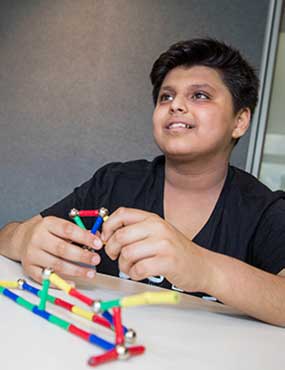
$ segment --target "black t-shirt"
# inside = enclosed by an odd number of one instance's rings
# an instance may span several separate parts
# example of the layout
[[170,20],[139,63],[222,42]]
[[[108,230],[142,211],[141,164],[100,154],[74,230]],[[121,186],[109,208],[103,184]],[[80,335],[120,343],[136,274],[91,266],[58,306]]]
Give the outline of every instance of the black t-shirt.
[[[210,250],[236,258],[256,267],[275,274],[279,273],[285,266],[285,193],[281,191],[273,192],[251,175],[233,166],[229,166],[226,180],[220,196],[212,213],[206,224],[193,239],[195,243]],[[123,163],[111,163],[99,169],[90,180],[78,187],[69,195],[65,198],[41,213],[43,217],[52,215],[67,219],[71,207],[79,210],[106,207],[111,213],[121,206],[141,209],[152,212],[164,217],[163,204],[165,158],[161,155],[152,161],[140,160]],[[96,271],[119,277],[118,262],[110,260],[103,250],[100,252],[102,260]],[[94,222],[92,218],[85,218],[84,222],[87,228],[91,229]],[[167,288],[174,287],[165,279],[157,285]]]

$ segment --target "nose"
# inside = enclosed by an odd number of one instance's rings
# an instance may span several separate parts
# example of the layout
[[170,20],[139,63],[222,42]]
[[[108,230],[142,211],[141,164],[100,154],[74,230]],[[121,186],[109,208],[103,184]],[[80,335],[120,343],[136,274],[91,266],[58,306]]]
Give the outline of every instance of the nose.
[[184,98],[182,97],[176,96],[172,101],[170,107],[170,112],[173,113],[183,113],[187,112],[187,103],[186,103]]

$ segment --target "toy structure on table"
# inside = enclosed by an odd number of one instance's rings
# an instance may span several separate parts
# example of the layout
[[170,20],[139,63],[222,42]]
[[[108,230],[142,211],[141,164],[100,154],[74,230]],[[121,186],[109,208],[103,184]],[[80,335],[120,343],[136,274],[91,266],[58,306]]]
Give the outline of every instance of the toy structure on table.
[[[121,308],[147,304],[174,304],[178,302],[179,296],[177,292],[170,291],[162,292],[147,292],[140,294],[107,301],[102,301],[98,299],[94,299],[82,293],[59,276],[51,268],[44,268],[42,274],[42,289],[39,289],[29,284],[23,279],[16,281],[0,281],[0,293],[16,303],[53,324],[105,350],[103,354],[96,355],[89,358],[88,363],[92,367],[109,361],[118,359],[122,360],[137,355],[141,354],[145,351],[145,347],[140,345],[137,346],[131,345],[136,339],[136,335],[135,331],[124,326],[121,319]],[[47,302],[58,306],[114,332],[114,343],[106,340],[92,333],[90,333],[54,315],[46,310]],[[73,210],[70,212],[73,219],[77,217],[75,221],[81,228],[85,227],[80,217],[89,216],[93,216],[97,217],[91,232],[95,234],[102,224],[107,215],[106,209],[97,211],[81,211]],[[55,286],[71,296],[86,304],[90,308],[87,310],[49,294],[49,288],[51,283]],[[40,298],[38,305],[34,304],[20,296],[16,294],[10,289],[21,289],[33,294]]]

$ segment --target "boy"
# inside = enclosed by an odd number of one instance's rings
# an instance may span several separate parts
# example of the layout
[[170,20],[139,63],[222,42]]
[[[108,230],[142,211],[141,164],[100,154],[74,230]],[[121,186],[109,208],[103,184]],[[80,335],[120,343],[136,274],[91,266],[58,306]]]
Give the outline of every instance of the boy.
[[[63,200],[26,222],[8,224],[0,233],[0,250],[3,255],[22,262],[24,270],[39,282],[41,268],[48,266],[63,275],[93,278],[96,271],[71,262],[80,262],[97,265],[97,271],[113,275],[125,274],[135,280],[157,281],[161,287],[180,289],[186,292],[204,292],[259,319],[278,325],[285,325],[285,280],[282,276],[285,268],[285,196],[283,192],[272,192],[252,176],[229,165],[230,154],[234,146],[247,130],[258,99],[258,80],[253,70],[235,49],[212,39],[195,39],[173,45],[154,62],[151,74],[155,107],[153,115],[153,132],[155,140],[164,155],[150,162],[143,160],[124,163],[111,163],[98,170],[91,180],[77,188]],[[71,208],[84,209],[94,209],[102,206],[109,208],[111,217],[104,223],[101,236],[94,236],[68,221],[68,213]],[[98,254],[80,248],[71,242],[97,248]]]

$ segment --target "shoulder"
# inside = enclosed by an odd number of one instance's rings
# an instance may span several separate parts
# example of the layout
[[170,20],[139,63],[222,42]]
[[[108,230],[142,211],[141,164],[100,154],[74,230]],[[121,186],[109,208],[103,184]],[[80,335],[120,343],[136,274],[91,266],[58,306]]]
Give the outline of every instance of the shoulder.
[[231,185],[234,190],[238,192],[241,196],[256,199],[254,200],[261,199],[268,200],[285,199],[285,192],[280,190],[278,191],[273,191],[264,184],[254,176],[243,170],[233,166],[230,166],[229,169],[231,180]]
[[280,190],[278,191],[273,191],[255,177],[245,171],[240,169],[233,166],[229,166],[230,188],[230,198],[235,200],[241,207],[247,209],[250,214],[258,212],[263,213],[268,210],[271,214],[274,211],[281,210],[285,211],[285,192]]
[[230,166],[225,186],[225,202],[222,210],[223,218],[223,233],[220,235],[226,235],[227,241],[228,254],[243,260],[252,265],[270,272],[278,273],[285,265],[285,251],[284,247],[285,237],[285,193],[282,191],[273,191],[252,175],[236,167]]
[[102,204],[112,212],[117,208],[122,206],[129,207],[134,207],[144,209],[147,207],[149,196],[155,197],[160,190],[164,172],[164,157],[160,156],[150,161],[143,159],[125,162],[112,162],[102,167],[97,171],[89,182],[85,198],[87,204],[95,199],[96,204]]
[[111,177],[118,177],[122,176],[133,177],[137,178],[139,176],[155,173],[158,170],[164,166],[164,156],[160,156],[155,158],[151,161],[144,159],[140,159],[131,161],[123,162],[111,162],[105,165],[95,172],[94,177],[106,177],[104,176]]
[[229,167],[230,174],[232,178],[232,185],[238,187],[242,192],[250,194],[251,193],[255,193],[258,191],[259,193],[266,194],[272,193],[272,191],[264,184],[260,181],[254,176],[247,172],[243,170],[233,166]]

